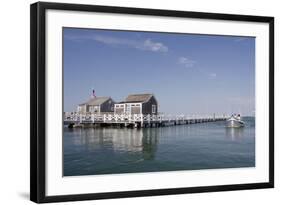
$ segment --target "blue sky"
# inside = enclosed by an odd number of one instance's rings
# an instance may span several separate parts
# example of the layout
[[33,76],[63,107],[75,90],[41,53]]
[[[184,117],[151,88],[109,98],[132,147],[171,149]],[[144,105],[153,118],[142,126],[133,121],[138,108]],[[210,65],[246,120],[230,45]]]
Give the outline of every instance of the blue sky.
[[245,115],[253,115],[255,108],[255,37],[227,36],[146,32],[119,31],[88,29],[64,28],[63,38],[64,42],[64,111],[75,111],[77,104],[84,102],[90,98],[92,89],[95,89],[97,96],[110,96],[116,101],[122,101],[128,94],[143,93],[153,93],[158,101],[160,111],[171,114],[241,113]]

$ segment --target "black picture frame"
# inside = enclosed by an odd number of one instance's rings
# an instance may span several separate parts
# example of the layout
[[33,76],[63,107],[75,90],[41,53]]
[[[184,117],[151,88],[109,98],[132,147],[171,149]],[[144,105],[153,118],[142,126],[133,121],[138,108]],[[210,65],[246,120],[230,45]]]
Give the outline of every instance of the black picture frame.
[[[192,193],[237,190],[269,188],[274,188],[274,18],[272,17],[210,13],[195,12],[134,8],[89,5],[57,3],[38,2],[31,5],[30,10],[30,95],[30,160],[30,200],[39,203],[84,200],[91,200],[115,198],[148,196]],[[46,71],[45,64],[46,64],[45,53],[46,46],[45,41],[46,12],[48,9],[74,11],[130,14],[158,16],[204,19],[210,19],[236,21],[261,22],[269,24],[269,117],[269,181],[261,183],[238,184],[234,184],[214,186],[194,187],[165,189],[116,192],[82,194],[51,196],[46,196],[46,153],[46,135],[45,121],[46,111],[46,101],[45,90],[46,86],[45,75]]]

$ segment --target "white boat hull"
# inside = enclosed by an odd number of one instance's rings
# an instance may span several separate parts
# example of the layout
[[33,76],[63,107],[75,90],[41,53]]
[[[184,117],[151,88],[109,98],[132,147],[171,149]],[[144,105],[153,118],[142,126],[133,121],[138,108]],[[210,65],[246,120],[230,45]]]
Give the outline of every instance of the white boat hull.
[[226,127],[235,128],[244,127],[244,122],[243,121],[231,118],[232,119],[228,119],[226,122]]

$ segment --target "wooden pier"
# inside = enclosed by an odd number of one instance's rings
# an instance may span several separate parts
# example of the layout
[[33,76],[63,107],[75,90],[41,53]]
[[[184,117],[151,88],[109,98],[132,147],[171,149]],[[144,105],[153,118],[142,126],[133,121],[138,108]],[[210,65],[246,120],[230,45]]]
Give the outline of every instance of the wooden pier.
[[74,127],[104,127],[109,126],[138,128],[153,127],[171,126],[178,125],[190,124],[211,122],[218,121],[223,121],[228,118],[224,115],[215,115],[215,114],[208,116],[197,116],[175,115],[168,115],[160,114],[156,115],[132,114],[129,115],[125,114],[98,114],[100,115],[89,113],[81,114],[74,112],[69,113],[64,113],[64,124],[71,128]]

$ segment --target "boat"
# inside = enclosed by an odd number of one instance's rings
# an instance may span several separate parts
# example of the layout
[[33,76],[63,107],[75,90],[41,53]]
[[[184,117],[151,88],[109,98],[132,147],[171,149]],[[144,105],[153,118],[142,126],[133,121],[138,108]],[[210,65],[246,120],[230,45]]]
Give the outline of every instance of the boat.
[[226,120],[226,127],[233,128],[245,127],[244,126],[245,124],[241,119],[240,115],[236,116],[237,115],[232,115],[231,117]]

